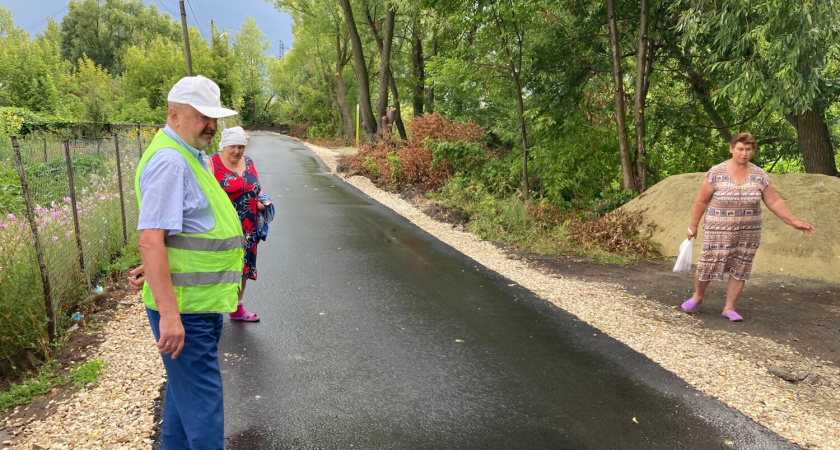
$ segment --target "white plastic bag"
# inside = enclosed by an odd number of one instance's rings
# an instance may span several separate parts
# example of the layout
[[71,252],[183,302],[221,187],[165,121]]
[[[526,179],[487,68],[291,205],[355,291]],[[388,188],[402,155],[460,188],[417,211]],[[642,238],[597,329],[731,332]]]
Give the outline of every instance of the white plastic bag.
[[675,265],[673,269],[674,272],[690,272],[692,265],[692,243],[690,239],[685,239],[680,246],[680,252]]

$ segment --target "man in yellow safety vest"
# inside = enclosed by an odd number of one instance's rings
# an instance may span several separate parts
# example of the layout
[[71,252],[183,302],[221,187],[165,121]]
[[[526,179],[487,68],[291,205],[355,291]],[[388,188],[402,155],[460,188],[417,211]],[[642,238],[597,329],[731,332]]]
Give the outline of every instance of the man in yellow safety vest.
[[140,233],[139,247],[143,265],[133,270],[128,282],[136,289],[142,289],[147,314],[167,375],[166,393],[161,431],[161,449],[224,449],[224,420],[222,382],[218,359],[218,343],[222,328],[222,314],[232,312],[236,309],[243,265],[243,237],[238,217],[227,195],[207,170],[205,148],[210,144],[217,130],[217,119],[238,114],[221,106],[219,86],[204,76],[184,77],[168,93],[169,108],[166,127],[158,132],[141,158],[135,177],[135,189],[139,206],[138,229]]

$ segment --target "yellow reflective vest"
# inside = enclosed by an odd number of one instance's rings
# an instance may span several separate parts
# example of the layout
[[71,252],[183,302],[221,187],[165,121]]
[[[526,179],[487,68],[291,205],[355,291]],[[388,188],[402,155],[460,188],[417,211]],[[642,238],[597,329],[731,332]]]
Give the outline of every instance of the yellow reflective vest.
[[[164,241],[169,261],[172,284],[180,313],[199,313],[208,312],[225,313],[236,311],[239,290],[244,266],[244,244],[241,224],[230,199],[215,179],[188,150],[161,130],[155,136],[139,162],[135,177],[135,194],[141,207],[140,176],[146,163],[157,151],[167,148],[174,148],[184,157],[209,202],[215,217],[215,225],[212,230],[202,233],[181,233],[165,237]],[[147,307],[157,310],[151,291],[145,282],[142,294],[143,301]]]

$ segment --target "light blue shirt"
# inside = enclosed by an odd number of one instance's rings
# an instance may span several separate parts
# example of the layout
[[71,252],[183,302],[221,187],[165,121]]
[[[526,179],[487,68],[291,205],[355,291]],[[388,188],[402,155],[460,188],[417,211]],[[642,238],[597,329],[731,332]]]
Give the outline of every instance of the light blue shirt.
[[[138,230],[149,229],[166,229],[170,236],[181,232],[192,233],[199,233],[211,230],[215,225],[215,218],[208,201],[187,162],[175,148],[160,149],[147,161],[140,175],[140,190],[141,204],[138,220]],[[186,149],[207,169],[207,154],[188,145],[167,125],[162,131]]]

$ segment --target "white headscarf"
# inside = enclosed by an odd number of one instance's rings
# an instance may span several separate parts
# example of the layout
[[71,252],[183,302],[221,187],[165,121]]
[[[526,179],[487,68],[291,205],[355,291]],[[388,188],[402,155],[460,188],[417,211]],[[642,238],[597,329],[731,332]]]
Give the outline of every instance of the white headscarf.
[[235,127],[227,128],[223,130],[219,144],[219,150],[221,150],[225,147],[229,146],[242,145],[247,145],[247,140],[245,132],[243,128],[239,126]]

